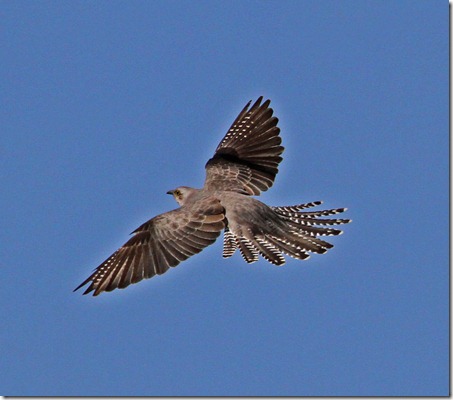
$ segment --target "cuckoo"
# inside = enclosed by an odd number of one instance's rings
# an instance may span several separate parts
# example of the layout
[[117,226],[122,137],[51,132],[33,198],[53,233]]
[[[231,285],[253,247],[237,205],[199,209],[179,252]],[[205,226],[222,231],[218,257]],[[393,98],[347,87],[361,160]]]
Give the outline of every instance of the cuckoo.
[[281,144],[280,130],[277,126],[278,121],[270,107],[270,100],[263,101],[261,96],[251,107],[251,100],[239,114],[218,146],[213,156],[206,164],[206,176],[203,188],[199,189],[183,186],[169,191],[180,207],[152,218],[133,231],[133,236],[99,266],[75,290],[89,284],[84,294],[93,292],[94,297],[105,291],[125,288],[129,285],[165,272],[215,242],[223,230],[223,258],[231,257],[237,249],[247,263],[256,262],[261,256],[272,264],[279,266],[285,263],[284,254],[300,260],[308,259],[311,253],[322,254],[334,246],[320,237],[342,234],[342,231],[331,226],[349,223],[351,219],[339,219],[331,216],[344,212],[347,208],[340,208],[316,211],[308,210],[323,203],[318,201],[290,206],[268,206],[254,197],[267,190],[273,185],[284,148]]

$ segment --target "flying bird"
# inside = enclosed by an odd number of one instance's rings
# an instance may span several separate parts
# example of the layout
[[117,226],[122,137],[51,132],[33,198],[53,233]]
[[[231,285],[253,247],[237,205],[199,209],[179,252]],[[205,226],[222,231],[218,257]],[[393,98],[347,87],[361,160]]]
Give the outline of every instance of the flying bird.
[[341,208],[317,211],[307,210],[323,203],[318,201],[290,206],[271,207],[253,197],[269,189],[273,184],[284,149],[281,145],[280,130],[277,126],[278,120],[269,106],[270,100],[262,101],[264,97],[260,97],[251,107],[251,101],[243,108],[218,146],[213,156],[206,164],[206,176],[203,188],[199,189],[183,186],[167,192],[172,195],[180,207],[152,218],[136,229],[130,239],[94,270],[92,274],[73,291],[90,284],[83,294],[93,293],[94,297],[105,291],[125,288],[131,284],[159,275],[214,243],[223,230],[223,258],[229,258],[238,249],[246,263],[253,263],[261,256],[274,265],[283,265],[285,261],[284,254],[301,260],[309,258],[310,253],[322,254],[334,246],[319,237],[342,234],[342,230],[330,227],[348,223],[351,219],[337,219],[330,216],[344,212],[347,208]]

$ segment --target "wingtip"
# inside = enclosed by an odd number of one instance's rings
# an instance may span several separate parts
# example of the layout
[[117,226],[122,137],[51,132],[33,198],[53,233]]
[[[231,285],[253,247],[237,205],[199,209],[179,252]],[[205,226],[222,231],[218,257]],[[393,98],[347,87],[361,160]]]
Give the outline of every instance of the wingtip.
[[[268,107],[270,103],[270,99],[265,100],[262,104],[262,102],[264,98],[263,96],[259,96],[255,102],[254,103],[250,110],[251,110],[262,107],[266,108]],[[249,107],[253,100],[250,100],[248,104],[247,103],[247,108]]]
[[78,291],[83,285],[84,287],[84,283],[83,283],[79,285],[72,291],[74,292]]
[[[73,290],[73,293],[77,291],[91,281],[87,280],[86,280],[78,286]],[[93,291],[93,288],[91,284],[82,294],[83,295],[85,295]]]

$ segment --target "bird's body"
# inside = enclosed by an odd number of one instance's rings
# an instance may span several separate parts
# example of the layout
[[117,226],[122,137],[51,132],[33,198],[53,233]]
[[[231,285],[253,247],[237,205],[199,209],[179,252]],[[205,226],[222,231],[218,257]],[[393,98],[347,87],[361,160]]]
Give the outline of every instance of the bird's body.
[[198,189],[182,186],[168,192],[173,195],[180,208],[161,214],[146,222],[133,232],[134,236],[96,269],[93,274],[75,289],[91,283],[84,294],[94,291],[94,295],[120,288],[163,273],[214,242],[224,230],[223,257],[231,257],[237,248],[248,263],[257,261],[260,255],[275,265],[282,265],[285,261],[283,254],[299,259],[307,259],[310,253],[324,253],[333,246],[318,236],[339,235],[342,231],[324,226],[344,224],[351,221],[347,219],[331,219],[319,218],[343,212],[345,208],[316,211],[306,211],[322,202],[315,202],[283,207],[271,207],[251,196],[257,195],[271,187],[277,173],[283,150],[277,122],[268,100],[261,104],[261,96],[249,110],[250,102],[242,110],[206,165],[206,179],[203,188]]

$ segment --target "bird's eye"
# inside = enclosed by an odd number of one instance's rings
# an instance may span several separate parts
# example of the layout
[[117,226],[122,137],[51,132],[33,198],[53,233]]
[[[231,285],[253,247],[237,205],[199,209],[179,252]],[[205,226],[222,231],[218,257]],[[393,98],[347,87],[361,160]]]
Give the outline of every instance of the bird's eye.
[[174,194],[178,197],[182,196],[181,195],[181,194],[180,190],[175,190]]

